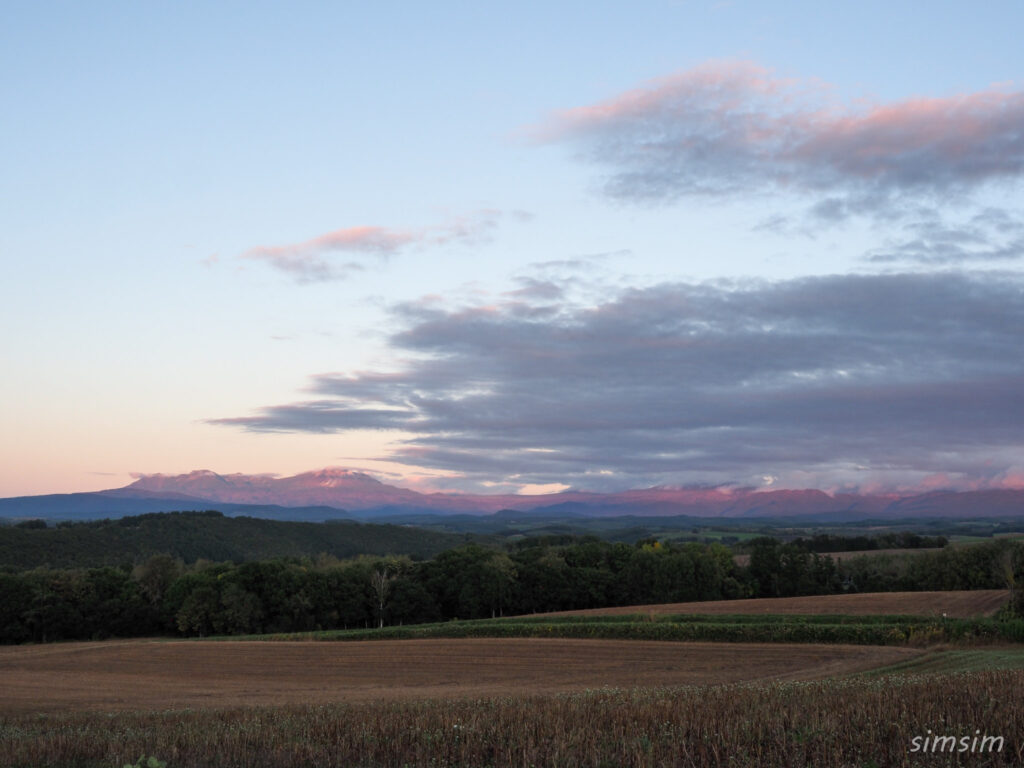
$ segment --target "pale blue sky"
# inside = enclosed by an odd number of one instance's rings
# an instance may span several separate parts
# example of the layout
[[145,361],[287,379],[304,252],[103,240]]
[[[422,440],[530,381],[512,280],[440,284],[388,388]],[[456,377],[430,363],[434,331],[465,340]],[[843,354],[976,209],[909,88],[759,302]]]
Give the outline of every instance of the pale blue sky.
[[[1011,459],[888,459],[875,467],[870,450],[845,449],[803,474],[773,456],[711,465],[680,449],[677,465],[648,471],[573,451],[554,436],[538,436],[533,451],[561,453],[586,470],[544,469],[505,446],[504,463],[479,471],[433,455],[435,431],[416,434],[424,464],[401,452],[411,433],[389,429],[338,431],[332,426],[213,424],[327,396],[310,390],[312,375],[406,371],[411,355],[457,356],[459,346],[412,350],[388,334],[423,328],[394,306],[434,294],[434,308],[503,306],[519,277],[549,278],[568,292],[556,302],[568,316],[614,302],[622,288],[745,277],[787,282],[807,276],[943,271],[1020,273],[1016,251],[993,258],[864,260],[904,242],[914,224],[958,232],[944,241],[982,243],[963,234],[973,215],[996,208],[1012,223],[986,230],[983,239],[1013,251],[1022,199],[1016,154],[979,182],[959,165],[925,190],[932,219],[919,211],[892,219],[876,211],[828,224],[807,218],[808,207],[846,183],[809,178],[780,193],[777,167],[755,171],[766,185],[728,194],[608,194],[607,180],[625,172],[624,148],[648,137],[631,124],[586,125],[548,142],[535,138],[565,110],[609,101],[658,79],[748,61],[846,116],[875,106],[998,91],[1006,101],[981,107],[990,121],[1001,108],[1013,117],[1024,73],[1020,36],[1024,9],[1018,2],[840,3],[805,2],[481,3],[11,3],[0,26],[0,228],[2,341],[0,495],[96,489],[124,484],[133,472],[294,472],[331,465],[365,468],[421,488],[583,486],[604,461],[617,487],[665,482],[744,482],[767,475],[791,484],[908,484],[945,475],[954,484],[1009,482],[1022,467]],[[377,227],[407,240],[388,251],[329,251],[322,258],[342,279],[307,279],[250,255],[255,248],[289,247],[358,227]],[[1012,139],[1004,126],[970,142],[979,159]],[[902,205],[922,202],[909,171],[892,183]],[[735,171],[722,151],[701,180],[716,183]],[[449,429],[485,452],[482,434],[463,424]],[[646,396],[636,382],[611,394],[633,404]],[[538,269],[536,263],[597,256],[582,265]],[[1004,435],[996,453],[1010,455],[1020,436]],[[419,378],[412,387],[425,399],[441,395]],[[961,358],[942,359],[936,367],[966,365]],[[755,104],[728,109],[730,122]],[[636,455],[667,450],[645,442]],[[889,160],[909,163],[906,146]],[[790,108],[776,100],[765,114]]]

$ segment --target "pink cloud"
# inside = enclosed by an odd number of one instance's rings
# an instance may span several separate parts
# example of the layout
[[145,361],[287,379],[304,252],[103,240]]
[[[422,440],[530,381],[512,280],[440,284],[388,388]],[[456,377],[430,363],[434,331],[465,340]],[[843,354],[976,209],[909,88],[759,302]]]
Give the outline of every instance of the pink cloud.
[[478,245],[488,240],[502,215],[500,211],[485,209],[466,216],[454,218],[445,224],[415,229],[400,229],[377,226],[361,226],[339,229],[298,243],[270,246],[257,246],[242,253],[240,258],[265,261],[277,269],[291,274],[302,282],[316,282],[347,277],[351,272],[363,269],[362,262],[356,261],[338,263],[326,257],[333,253],[346,253],[358,256],[390,257],[410,247],[441,246],[453,243],[468,245]]
[[1015,470],[1008,470],[997,478],[993,485],[1002,489],[1013,490],[1024,489],[1024,470],[1019,469]]
[[722,112],[740,108],[756,94],[773,96],[782,99],[790,98],[784,91],[797,85],[797,81],[777,78],[766,68],[751,62],[711,62],[690,70],[651,81],[643,87],[629,90],[604,102],[558,111],[545,123],[527,130],[526,134],[539,141],[549,141],[567,138],[615,121],[646,120],[658,113],[683,107],[687,100],[697,96],[716,111]]
[[571,141],[582,145],[586,159],[610,169],[609,192],[627,198],[668,199],[688,194],[724,193],[781,187],[799,192],[834,193],[849,207],[865,210],[901,194],[962,192],[994,180],[1018,180],[1024,171],[1024,93],[1003,88],[940,98],[912,98],[890,103],[839,103],[829,85],[819,81],[777,77],[771,70],[749,62],[714,62],[646,84],[600,103],[564,110],[528,133],[541,142]]
[[249,250],[243,255],[247,257],[262,258],[294,255],[314,251],[330,251],[335,250],[386,254],[394,252],[402,246],[415,238],[411,233],[372,226],[360,226],[344,229],[340,229],[300,243],[282,246],[258,247]]
[[937,184],[958,182],[970,183],[1000,176],[1016,177],[1024,170],[1024,94],[993,91],[945,98],[917,99],[873,107],[861,113],[844,115],[818,114],[809,119],[803,140],[791,149],[791,157],[809,162],[825,162],[848,174],[874,178],[892,176],[894,182]]

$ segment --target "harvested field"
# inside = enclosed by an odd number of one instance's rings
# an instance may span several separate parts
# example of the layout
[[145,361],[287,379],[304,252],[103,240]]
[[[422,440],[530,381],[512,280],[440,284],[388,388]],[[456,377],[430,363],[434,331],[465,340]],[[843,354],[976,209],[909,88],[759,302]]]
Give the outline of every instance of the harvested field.
[[551,616],[574,615],[588,616],[644,614],[663,615],[690,614],[721,615],[762,614],[807,615],[907,615],[937,617],[945,613],[950,618],[971,618],[991,616],[1009,600],[1009,593],[1005,590],[867,593],[798,597],[752,599],[629,606],[571,611],[547,614]]
[[76,710],[107,711],[310,704],[420,698],[504,696],[579,691],[589,688],[659,686],[777,680],[809,680],[858,672],[914,659],[921,651],[889,647],[798,644],[733,644],[555,639],[478,639],[333,643],[297,642],[119,641],[0,647],[0,714]]
[[[534,696],[525,691],[517,697],[391,701],[315,706],[247,707],[218,711],[192,710],[105,713],[85,712],[0,716],[0,766],[110,768],[134,761],[143,754],[160,756],[172,768],[278,768],[285,766],[360,768],[484,766],[556,766],[578,768],[724,768],[764,768],[768,766],[860,767],[984,766],[994,768],[1024,765],[1024,696],[1024,670],[1002,670],[953,675],[898,676],[881,680],[858,677],[807,683],[610,690],[552,696]],[[981,732],[1006,738],[986,753],[917,755],[909,751],[913,740],[932,727],[955,737]]]

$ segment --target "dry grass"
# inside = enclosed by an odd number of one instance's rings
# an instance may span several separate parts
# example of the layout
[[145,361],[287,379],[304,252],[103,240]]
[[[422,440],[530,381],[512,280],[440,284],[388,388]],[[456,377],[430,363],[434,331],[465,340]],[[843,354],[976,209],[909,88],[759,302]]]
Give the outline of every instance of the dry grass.
[[[322,768],[518,766],[746,768],[813,766],[817,768],[941,766],[1018,766],[1024,764],[1024,706],[1022,670],[950,676],[620,691],[606,690],[559,696],[535,696],[526,691],[514,698],[383,702],[351,705],[301,706],[204,711],[0,717],[0,765],[30,768],[119,766],[143,754],[159,756],[173,768],[275,768],[298,765]],[[911,740],[930,730],[943,736],[972,737],[976,731],[1006,739],[1001,751],[988,754],[922,754],[910,752]]]
[[351,702],[437,697],[474,697],[557,693],[609,686],[624,687],[685,685],[776,680],[808,680],[857,672],[912,659],[921,652],[908,648],[801,644],[732,644],[568,639],[481,638],[334,643],[312,642],[279,642],[129,641],[0,647],[0,713],[81,710],[99,711]]
[[646,615],[669,615],[692,614],[717,615],[767,614],[800,615],[908,615],[930,617],[971,618],[991,616],[1009,600],[1009,593],[1005,590],[864,593],[817,596],[753,599],[628,606],[559,612],[544,615],[557,616],[581,615],[585,616],[641,614]]

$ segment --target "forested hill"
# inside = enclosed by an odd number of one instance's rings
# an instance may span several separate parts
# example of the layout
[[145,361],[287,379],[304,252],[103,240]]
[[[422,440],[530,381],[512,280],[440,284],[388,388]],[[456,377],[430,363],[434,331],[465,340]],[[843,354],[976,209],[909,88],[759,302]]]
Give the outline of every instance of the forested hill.
[[289,522],[243,517],[226,517],[218,512],[170,512],[36,528],[20,526],[0,526],[0,567],[22,569],[44,566],[55,568],[92,567],[142,562],[153,554],[166,553],[190,563],[200,559],[237,562],[294,556],[314,556],[322,552],[342,559],[362,554],[378,555],[405,554],[417,558],[427,558],[476,538],[395,525],[363,524],[346,521],[319,523]]

